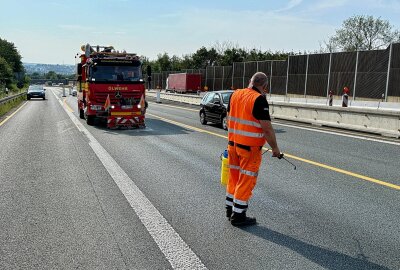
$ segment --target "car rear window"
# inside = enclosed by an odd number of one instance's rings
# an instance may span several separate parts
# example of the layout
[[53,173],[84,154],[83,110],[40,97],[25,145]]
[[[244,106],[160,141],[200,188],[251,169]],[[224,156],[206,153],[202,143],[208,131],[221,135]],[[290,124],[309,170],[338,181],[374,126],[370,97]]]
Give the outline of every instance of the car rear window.
[[40,86],[30,86],[28,90],[29,91],[40,91],[44,89]]

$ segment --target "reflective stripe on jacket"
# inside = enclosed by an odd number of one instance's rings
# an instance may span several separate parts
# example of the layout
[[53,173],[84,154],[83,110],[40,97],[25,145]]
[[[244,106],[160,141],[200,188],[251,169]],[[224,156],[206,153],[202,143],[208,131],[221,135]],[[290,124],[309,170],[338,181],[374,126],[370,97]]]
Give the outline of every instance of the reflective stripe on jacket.
[[254,104],[256,100],[261,94],[252,89],[246,88],[244,89],[237,90],[232,94],[230,102],[230,110],[228,118],[228,140],[240,144],[251,146],[260,146],[264,145],[266,141],[264,137],[264,133],[262,129],[259,120],[253,117],[253,112]]

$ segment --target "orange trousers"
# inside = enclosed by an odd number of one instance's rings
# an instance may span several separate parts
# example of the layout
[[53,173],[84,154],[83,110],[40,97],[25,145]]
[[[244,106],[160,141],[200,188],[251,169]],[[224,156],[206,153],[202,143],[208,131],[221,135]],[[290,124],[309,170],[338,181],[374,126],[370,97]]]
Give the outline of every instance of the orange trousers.
[[226,204],[229,207],[233,207],[233,211],[236,212],[241,213],[246,211],[250,197],[252,196],[252,192],[256,184],[258,173],[262,158],[261,147],[258,146],[254,147],[250,147],[250,150],[244,149],[234,145],[235,146],[228,145],[229,171],[229,180],[227,185]]

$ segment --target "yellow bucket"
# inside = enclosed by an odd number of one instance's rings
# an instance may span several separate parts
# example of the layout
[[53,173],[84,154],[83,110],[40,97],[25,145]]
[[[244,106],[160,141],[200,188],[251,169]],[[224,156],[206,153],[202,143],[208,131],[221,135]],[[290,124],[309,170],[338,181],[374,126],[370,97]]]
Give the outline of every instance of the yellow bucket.
[[220,178],[221,185],[222,185],[226,186],[228,182],[229,176],[229,170],[228,153],[226,149],[222,155],[221,153],[221,180]]

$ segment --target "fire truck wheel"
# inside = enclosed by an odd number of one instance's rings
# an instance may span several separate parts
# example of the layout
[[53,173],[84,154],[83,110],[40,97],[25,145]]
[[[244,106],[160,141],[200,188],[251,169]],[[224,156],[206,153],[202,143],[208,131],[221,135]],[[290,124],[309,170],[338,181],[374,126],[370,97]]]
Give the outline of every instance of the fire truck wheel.
[[85,119],[84,110],[80,109],[79,112],[79,116],[81,119]]
[[90,115],[88,115],[86,119],[87,124],[90,125],[94,125],[95,117]]

